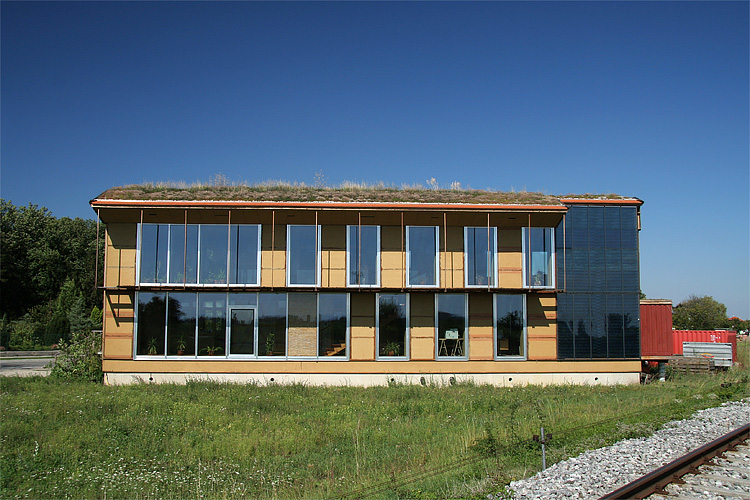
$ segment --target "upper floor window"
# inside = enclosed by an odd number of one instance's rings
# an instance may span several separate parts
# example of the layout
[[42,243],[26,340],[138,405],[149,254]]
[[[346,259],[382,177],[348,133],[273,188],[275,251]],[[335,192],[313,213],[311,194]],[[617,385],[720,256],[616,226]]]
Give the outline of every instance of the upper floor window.
[[380,285],[380,226],[347,226],[347,286],[376,287]]
[[523,227],[523,265],[524,287],[535,288],[554,288],[555,284],[554,273],[555,266],[554,239],[554,228]]
[[464,227],[464,236],[465,276],[465,286],[470,287],[495,287],[497,282],[497,242],[496,227]]
[[319,286],[320,270],[320,257],[321,233],[320,226],[312,225],[287,225],[287,286]]
[[231,284],[259,286],[260,250],[261,225],[179,224],[142,224],[140,228],[139,257],[139,284],[173,284],[224,285]]
[[406,226],[406,254],[407,276],[407,287],[439,287],[439,226]]

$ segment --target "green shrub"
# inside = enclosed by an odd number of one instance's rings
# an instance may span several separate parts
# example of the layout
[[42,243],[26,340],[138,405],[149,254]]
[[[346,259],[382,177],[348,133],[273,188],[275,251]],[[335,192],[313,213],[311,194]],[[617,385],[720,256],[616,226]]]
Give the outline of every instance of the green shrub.
[[59,347],[61,352],[56,359],[50,374],[51,377],[67,379],[83,380],[95,382],[103,382],[103,376],[101,358],[99,353],[101,346],[101,337],[99,332],[94,333],[73,333],[71,341],[62,341]]

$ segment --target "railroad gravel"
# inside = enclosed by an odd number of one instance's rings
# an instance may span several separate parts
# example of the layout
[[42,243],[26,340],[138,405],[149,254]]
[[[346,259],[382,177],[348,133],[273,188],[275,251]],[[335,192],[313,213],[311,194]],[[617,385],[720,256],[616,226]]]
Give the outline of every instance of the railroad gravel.
[[[611,446],[587,451],[580,455],[558,463],[530,478],[511,482],[509,486],[518,500],[597,499],[721,436],[745,424],[750,422],[750,398],[739,401],[727,402],[720,406],[699,411],[688,419],[669,422],[649,437],[623,440]],[[491,495],[487,500],[493,500]]]

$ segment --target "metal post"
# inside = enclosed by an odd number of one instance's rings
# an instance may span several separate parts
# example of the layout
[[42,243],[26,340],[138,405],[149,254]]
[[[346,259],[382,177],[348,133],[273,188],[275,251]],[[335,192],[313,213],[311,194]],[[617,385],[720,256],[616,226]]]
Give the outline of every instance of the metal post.
[[544,429],[545,428],[541,427],[541,437],[542,459],[542,468],[544,471],[547,467],[546,466],[546,457],[545,438],[545,434]]

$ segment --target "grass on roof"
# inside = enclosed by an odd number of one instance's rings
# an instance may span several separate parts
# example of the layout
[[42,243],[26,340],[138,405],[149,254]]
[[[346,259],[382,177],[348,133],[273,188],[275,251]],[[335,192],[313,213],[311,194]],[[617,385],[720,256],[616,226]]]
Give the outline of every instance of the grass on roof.
[[[189,184],[182,182],[149,182],[112,188],[99,195],[96,199],[123,200],[155,200],[194,201],[198,200],[249,201],[381,203],[424,203],[560,205],[559,196],[523,190],[497,191],[464,188],[457,182],[451,183],[449,187],[440,187],[434,178],[427,181],[427,186],[419,184],[397,186],[383,183],[371,184],[346,181],[337,186],[329,186],[317,178],[315,185],[308,185],[302,182],[270,181],[252,184],[242,181],[233,183],[220,174],[209,181]],[[576,198],[623,198],[617,195],[569,195]]]

